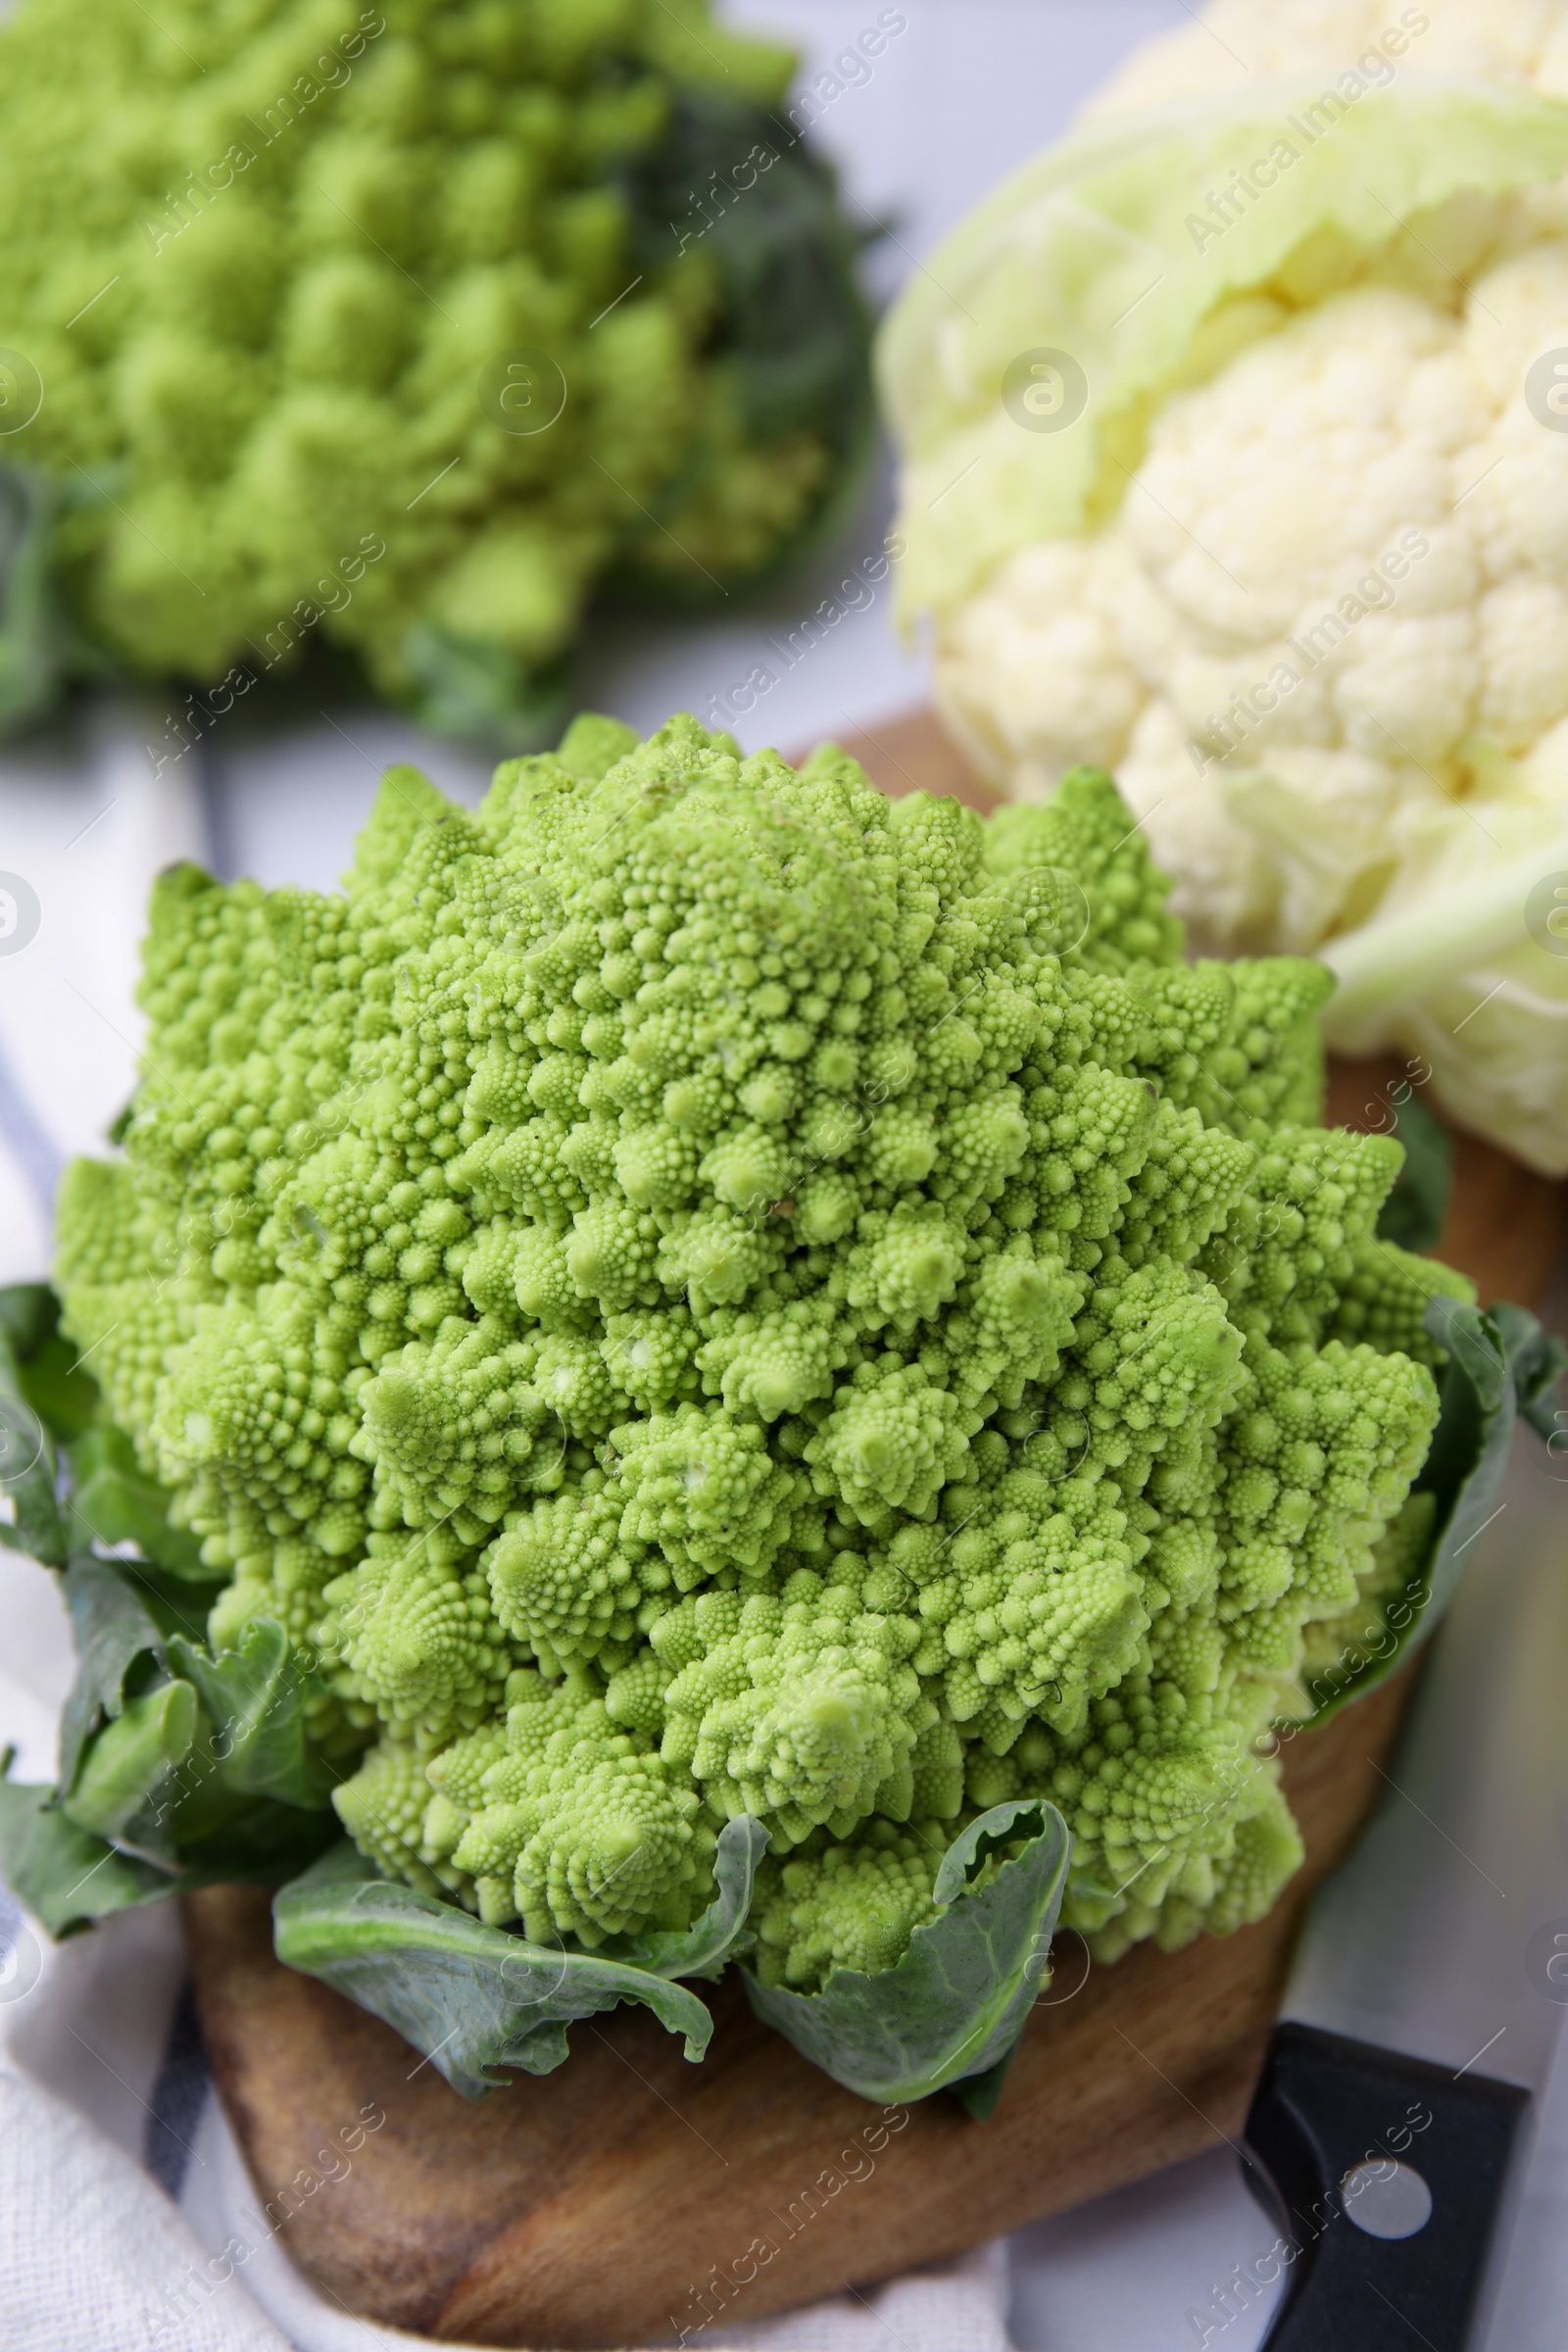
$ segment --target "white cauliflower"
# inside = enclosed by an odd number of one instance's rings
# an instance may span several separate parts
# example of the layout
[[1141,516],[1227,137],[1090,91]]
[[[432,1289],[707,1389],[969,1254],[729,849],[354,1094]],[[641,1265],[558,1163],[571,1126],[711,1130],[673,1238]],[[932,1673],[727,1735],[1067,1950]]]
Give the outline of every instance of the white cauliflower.
[[[1203,22],[1135,57],[1097,104],[1104,124],[1062,150],[1051,196],[1044,175],[991,203],[933,269],[960,302],[992,301],[977,322],[992,350],[1004,348],[1004,302],[1018,312],[1012,346],[1072,350],[1102,391],[1073,436],[1018,433],[1022,457],[964,418],[959,338],[932,321],[924,331],[959,388],[947,440],[934,434],[930,401],[906,390],[906,510],[918,597],[936,611],[936,694],[951,727],[983,772],[1017,798],[1043,798],[1078,760],[1110,764],[1177,889],[1172,903],[1210,949],[1310,951],[1354,932],[1368,980],[1336,1034],[1355,1051],[1397,1042],[1427,1054],[1449,1107],[1552,1173],[1568,1170],[1568,952],[1527,920],[1525,879],[1568,866],[1568,441],[1528,371],[1568,343],[1568,195],[1536,158],[1512,186],[1458,172],[1434,192],[1425,175],[1446,129],[1412,71],[1345,95],[1328,155],[1304,153],[1291,192],[1226,208],[1215,195],[1290,122],[1390,25],[1388,2],[1215,0]],[[1422,64],[1568,90],[1568,8],[1431,0],[1404,45]],[[1158,320],[1134,344],[1102,317],[1135,271],[1098,297],[1088,274],[1069,290],[1043,217],[1065,190],[1141,232],[1151,312],[1185,287],[1188,355]],[[1514,896],[1482,941],[1449,922],[1449,959],[1415,990],[1375,952],[1384,919],[1488,873]],[[984,515],[982,577],[917,513],[971,449],[980,456],[931,520],[1011,467],[1006,523]],[[1406,201],[1371,188],[1387,220],[1353,224],[1351,182],[1387,122],[1417,143]],[[1236,80],[1236,54],[1254,76],[1311,69],[1317,81],[1250,89],[1238,137],[1235,101],[1200,100],[1130,120],[1126,108]],[[1143,123],[1145,177],[1168,181],[1174,221],[1140,219],[1114,189]],[[896,317],[883,357],[893,406],[920,338]],[[1036,277],[1023,298],[1001,265],[1004,220]]]
[[1211,0],[1193,21],[1141,46],[1083,109],[1086,120],[1106,117],[1201,93],[1240,87],[1249,77],[1288,75],[1314,69],[1332,74],[1378,45],[1392,24],[1409,32],[1409,63],[1424,73],[1519,82],[1550,95],[1568,95],[1568,16],[1559,0],[1423,0],[1419,8],[1395,9],[1388,0]]
[[1401,288],[1362,286],[1297,314],[1201,388],[1176,395],[1154,419],[1145,460],[1113,523],[1090,539],[1050,541],[1019,550],[941,630],[937,688],[955,729],[981,766],[1022,797],[1040,797],[1078,760],[1112,764],[1161,861],[1178,876],[1177,907],[1212,945],[1310,950],[1378,904],[1411,827],[1436,807],[1464,808],[1478,836],[1494,798],[1553,797],[1556,774],[1540,775],[1527,755],[1568,709],[1568,451],[1522,410],[1517,388],[1544,334],[1568,347],[1568,243],[1536,244],[1481,278],[1456,316]]

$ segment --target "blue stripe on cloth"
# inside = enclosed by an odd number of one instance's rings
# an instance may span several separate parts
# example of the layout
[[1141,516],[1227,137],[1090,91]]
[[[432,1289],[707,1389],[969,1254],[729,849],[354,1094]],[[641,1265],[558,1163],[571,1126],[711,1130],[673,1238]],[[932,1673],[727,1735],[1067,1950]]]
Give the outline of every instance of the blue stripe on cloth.
[[52,1216],[55,1194],[65,1159],[19,1084],[0,1040],[0,1135],[21,1166],[46,1217]]
[[190,1981],[184,1980],[173,2010],[162,2062],[152,2091],[144,2133],[143,2165],[172,2198],[179,2197],[208,2093],[210,2072]]

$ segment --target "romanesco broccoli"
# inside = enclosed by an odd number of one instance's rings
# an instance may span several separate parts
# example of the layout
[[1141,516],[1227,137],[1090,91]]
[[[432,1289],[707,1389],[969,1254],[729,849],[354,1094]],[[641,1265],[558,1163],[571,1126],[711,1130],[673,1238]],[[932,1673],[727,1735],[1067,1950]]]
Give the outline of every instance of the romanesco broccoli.
[[1160,879],[1107,774],[1080,769],[1050,803],[984,822],[953,802],[886,801],[831,747],[797,771],[677,717],[644,745],[608,720],[579,721],[557,753],[509,761],[471,815],[403,769],[388,774],[342,898],[219,884],[184,866],[158,883],[143,986],[150,1043],[120,1163],[76,1163],[62,1197],[59,1273],[68,1327],[223,1588],[213,1639],[273,1616],[320,1661],[315,1736],[351,1765],[337,1810],[378,1867],[545,1940],[688,1926],[711,1896],[716,1832],[750,1812],[772,1838],[753,1904],[762,1981],[810,1988],[835,1967],[886,1968],[932,1910],[935,1868],[957,1826],[1011,1797],[1050,1797],[1075,1839],[1064,1916],[1104,1953],[1257,1917],[1299,1857],[1262,1734],[1304,1701],[1301,1674],[1381,1588],[1438,1410],[1422,1303],[1464,1281],[1373,1238],[1399,1146],[1317,1126],[1321,970],[1293,958],[1187,967]]
[[821,515],[868,429],[867,332],[855,279],[856,234],[836,209],[830,176],[777,115],[793,65],[787,52],[715,26],[703,0],[239,0],[25,1],[0,31],[0,308],[8,524],[42,548],[49,588],[39,600],[30,561],[11,568],[0,726],[36,718],[68,674],[172,675],[221,692],[220,712],[315,633],[363,662],[377,686],[446,729],[539,742],[588,593],[608,571],[690,600],[775,566]]

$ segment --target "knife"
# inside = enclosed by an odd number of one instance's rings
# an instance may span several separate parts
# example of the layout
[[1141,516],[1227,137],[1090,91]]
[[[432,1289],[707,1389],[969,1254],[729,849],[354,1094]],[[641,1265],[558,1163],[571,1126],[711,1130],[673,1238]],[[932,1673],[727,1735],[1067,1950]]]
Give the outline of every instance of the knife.
[[1354,1851],[1314,1894],[1245,2134],[1248,2183],[1282,2222],[1287,2287],[1263,2345],[1274,2352],[1460,2352],[1483,2343],[1525,2157],[1568,1999],[1568,1734],[1561,1691],[1568,1660],[1568,1488],[1554,1482],[1539,1446],[1520,1436],[1501,1498],[1430,1654],[1375,1811]]

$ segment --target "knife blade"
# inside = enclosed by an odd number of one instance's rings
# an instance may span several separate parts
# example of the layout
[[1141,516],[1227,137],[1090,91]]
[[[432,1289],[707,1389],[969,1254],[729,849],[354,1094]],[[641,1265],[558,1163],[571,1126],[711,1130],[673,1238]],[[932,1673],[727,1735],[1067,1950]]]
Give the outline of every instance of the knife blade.
[[1501,1497],[1432,1649],[1371,1820],[1351,1855],[1313,1896],[1246,2133],[1250,2182],[1286,2222],[1287,2290],[1265,2340],[1269,2352],[1461,2351],[1480,2342],[1536,2111],[1568,2004],[1568,1734],[1560,1692],[1568,1654],[1568,1488],[1555,1483],[1539,1446],[1520,1436]]

